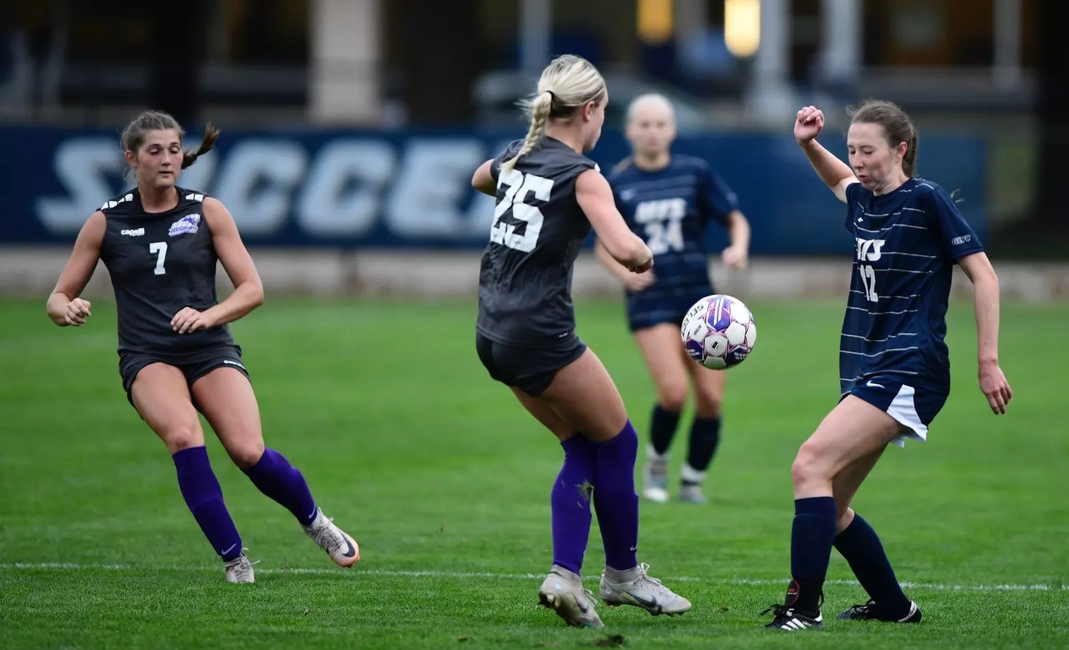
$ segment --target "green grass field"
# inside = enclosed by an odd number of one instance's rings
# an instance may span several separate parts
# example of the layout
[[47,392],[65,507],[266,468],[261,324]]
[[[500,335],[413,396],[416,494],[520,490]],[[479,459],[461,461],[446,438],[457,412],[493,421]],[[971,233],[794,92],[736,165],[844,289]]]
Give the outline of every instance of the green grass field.
[[[788,636],[762,629],[761,609],[781,600],[789,566],[789,534],[793,510],[789,471],[794,452],[838,397],[836,354],[841,302],[754,302],[760,332],[756,352],[730,374],[723,443],[711,472],[709,506],[643,504],[640,559],[695,606],[682,618],[653,617],[636,609],[601,609],[604,631],[571,629],[537,605],[536,591],[550,560],[549,489],[563,457],[558,446],[478,364],[473,339],[472,303],[272,301],[234,327],[261,402],[266,440],[303,470],[321,506],[360,541],[363,559],[352,571],[336,569],[282,508],[260,495],[211,438],[209,449],[231,511],[256,564],[257,585],[227,585],[220,564],[182,502],[168,453],[125,400],[117,370],[113,304],[97,302],[88,327],[62,330],[49,324],[41,302],[0,301],[0,431],[0,643],[4,648],[245,647],[430,648],[517,647],[752,648],[1069,647],[1069,442],[1064,391],[1069,380],[1068,306],[1004,305],[1001,356],[1015,395],[1009,416],[994,417],[977,386],[971,304],[956,304],[949,315],[955,389],[926,442],[890,449],[854,504],[878,530],[908,592],[925,610],[921,626],[897,627],[830,621],[825,631]],[[613,302],[579,304],[579,333],[602,357],[623,393],[636,426],[645,435],[653,389]],[[842,559],[833,555],[825,617],[865,598]],[[604,556],[595,526],[585,568],[593,588]],[[683,430],[673,454],[673,478],[683,460]]]

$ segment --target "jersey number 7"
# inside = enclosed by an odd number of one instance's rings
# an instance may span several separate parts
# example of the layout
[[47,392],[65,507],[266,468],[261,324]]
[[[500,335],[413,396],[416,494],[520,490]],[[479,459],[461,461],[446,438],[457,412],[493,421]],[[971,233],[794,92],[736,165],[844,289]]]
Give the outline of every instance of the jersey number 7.
[[[532,174],[525,174],[517,170],[513,169],[499,174],[498,187],[507,186],[505,194],[495,207],[493,224],[491,230],[490,241],[524,253],[534,251],[544,220],[544,216],[539,207],[526,202],[532,194],[535,199],[544,202],[549,201],[554,181]],[[525,224],[522,234],[515,232],[519,226],[516,220]],[[513,224],[506,221],[508,216],[512,217]]]

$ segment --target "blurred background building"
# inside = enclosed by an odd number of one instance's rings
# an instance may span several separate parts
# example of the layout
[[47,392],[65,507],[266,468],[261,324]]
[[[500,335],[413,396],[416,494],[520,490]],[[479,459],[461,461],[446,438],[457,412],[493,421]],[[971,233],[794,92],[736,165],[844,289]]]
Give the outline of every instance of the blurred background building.
[[8,208],[0,217],[0,244],[24,246],[69,242],[98,203],[123,189],[117,132],[135,113],[150,106],[174,113],[194,139],[209,119],[225,131],[217,151],[189,171],[182,183],[212,192],[228,204],[250,245],[363,247],[475,248],[485,244],[489,218],[486,201],[472,194],[466,182],[475,166],[525,130],[514,102],[532,89],[541,69],[554,54],[576,52],[606,73],[611,99],[607,134],[594,157],[610,163],[628,153],[619,132],[627,102],[642,92],[660,91],[676,102],[681,133],[680,150],[707,156],[737,190],[755,226],[755,255],[830,255],[850,250],[837,205],[812,175],[790,136],[793,114],[802,104],[819,104],[830,116],[830,144],[844,154],[845,105],[871,96],[895,100],[911,112],[921,131],[920,172],[963,196],[962,210],[999,256],[1069,258],[1068,231],[1054,194],[1069,171],[1068,45],[1056,32],[1055,0],[187,0],[181,4],[102,0],[8,0],[0,5],[0,140],[5,152],[0,191]]

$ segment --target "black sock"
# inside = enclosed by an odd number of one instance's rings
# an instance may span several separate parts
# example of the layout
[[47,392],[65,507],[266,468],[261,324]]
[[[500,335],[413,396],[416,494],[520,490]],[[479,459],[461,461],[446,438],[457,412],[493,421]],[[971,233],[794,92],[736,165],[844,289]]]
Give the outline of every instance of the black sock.
[[879,538],[870,525],[856,512],[853,521],[835,538],[834,546],[847,561],[861,585],[871,597],[879,611],[889,617],[902,618],[909,614],[910,600],[906,597],[901,588]]
[[660,404],[656,404],[652,413],[650,433],[652,446],[659,456],[663,456],[668,450],[677,429],[681,413],[664,409]]
[[819,612],[823,583],[826,576],[835,535],[837,517],[834,499],[830,496],[799,499],[795,501],[796,512],[793,522],[791,544],[791,569],[793,581],[785,603],[806,615],[816,616]]
[[693,469],[704,473],[708,468],[714,456],[719,443],[721,422],[720,418],[701,418],[695,417],[691,427],[687,463]]

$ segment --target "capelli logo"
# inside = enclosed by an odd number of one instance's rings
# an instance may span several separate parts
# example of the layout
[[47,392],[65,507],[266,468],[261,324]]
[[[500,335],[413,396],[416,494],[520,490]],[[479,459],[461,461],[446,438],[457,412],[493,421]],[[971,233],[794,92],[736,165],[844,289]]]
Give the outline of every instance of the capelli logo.
[[142,226],[142,228],[132,229],[127,229],[121,230],[121,234],[126,236],[135,237],[142,236],[145,234],[145,230]]

